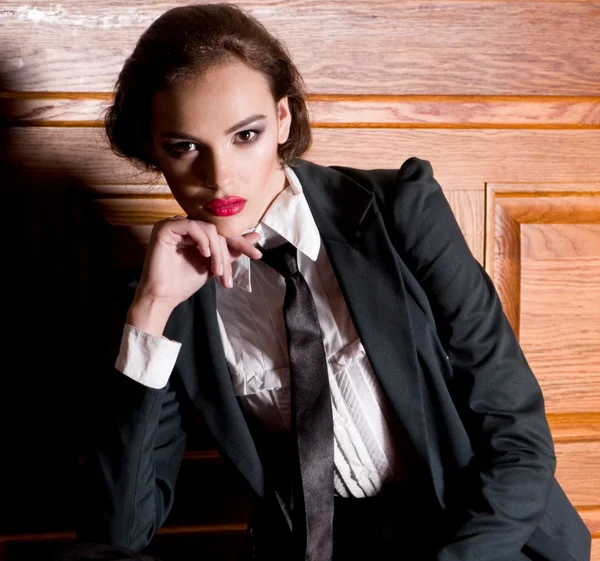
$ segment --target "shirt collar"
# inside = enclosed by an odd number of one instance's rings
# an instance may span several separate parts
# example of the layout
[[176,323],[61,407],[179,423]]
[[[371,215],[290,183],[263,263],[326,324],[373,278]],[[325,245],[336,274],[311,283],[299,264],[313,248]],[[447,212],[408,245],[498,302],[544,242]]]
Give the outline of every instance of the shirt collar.
[[[261,235],[258,243],[266,249],[278,246],[287,241],[292,243],[296,248],[310,259],[315,262],[320,251],[321,240],[319,232],[303,192],[302,186],[296,174],[287,164],[283,168],[287,179],[285,187],[273,202],[257,227],[246,232],[255,231]],[[234,285],[251,293],[251,260],[246,254],[232,262],[232,276]]]

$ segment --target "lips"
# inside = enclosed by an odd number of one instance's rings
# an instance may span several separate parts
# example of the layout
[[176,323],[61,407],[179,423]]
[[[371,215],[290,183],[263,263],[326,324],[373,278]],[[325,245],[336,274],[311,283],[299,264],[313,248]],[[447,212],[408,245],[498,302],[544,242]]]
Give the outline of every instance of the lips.
[[232,216],[242,211],[246,203],[246,199],[239,197],[232,196],[224,199],[214,199],[203,205],[204,210],[216,216]]

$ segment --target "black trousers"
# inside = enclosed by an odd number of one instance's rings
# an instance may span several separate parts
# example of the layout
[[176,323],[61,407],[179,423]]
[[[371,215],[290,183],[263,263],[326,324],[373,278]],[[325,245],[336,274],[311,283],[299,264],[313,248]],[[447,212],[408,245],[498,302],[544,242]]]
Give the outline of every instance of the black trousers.
[[[347,561],[375,559],[379,561],[398,561],[407,560],[429,561],[433,560],[447,530],[440,513],[436,513],[431,497],[427,500],[426,492],[416,486],[409,488],[398,487],[385,489],[382,493],[374,497],[355,499],[336,496],[334,504],[334,525],[333,561]],[[264,543],[257,542],[256,557],[257,561],[294,561],[291,551],[289,529],[281,527],[279,519],[263,524]],[[253,557],[246,555],[240,561],[247,561]]]
[[334,548],[333,557],[334,561],[347,561],[373,559],[380,561],[395,561],[408,560],[429,561],[434,559],[437,546],[435,537],[439,529],[437,525],[437,517],[423,508],[424,501],[420,505],[413,502],[413,498],[408,494],[399,493],[359,499],[347,499],[336,497],[334,517]]

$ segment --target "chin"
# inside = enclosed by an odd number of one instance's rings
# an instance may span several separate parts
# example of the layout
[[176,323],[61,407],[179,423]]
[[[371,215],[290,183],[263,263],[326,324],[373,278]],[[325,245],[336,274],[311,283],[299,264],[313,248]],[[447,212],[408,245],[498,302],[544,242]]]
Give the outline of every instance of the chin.
[[211,220],[210,222],[216,226],[218,234],[226,238],[241,236],[249,227],[246,220],[234,220],[230,218],[221,219]]

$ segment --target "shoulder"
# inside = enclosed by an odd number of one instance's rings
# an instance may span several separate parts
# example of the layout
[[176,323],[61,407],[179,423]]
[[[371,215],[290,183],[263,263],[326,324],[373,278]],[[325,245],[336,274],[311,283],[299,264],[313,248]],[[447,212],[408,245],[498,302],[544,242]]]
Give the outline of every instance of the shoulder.
[[372,192],[379,208],[382,213],[390,217],[398,226],[404,223],[408,225],[425,211],[446,213],[447,202],[440,185],[435,178],[432,166],[429,161],[415,157],[410,157],[403,162],[399,169],[360,169],[348,167],[334,166],[329,167],[349,177],[368,191]]
[[341,166],[329,166],[329,167],[349,177],[374,194],[381,202],[386,201],[390,198],[415,196],[421,191],[439,188],[439,184],[435,181],[432,166],[429,161],[415,157],[410,157],[403,162],[399,169],[363,169]]
[[351,168],[337,168],[340,172],[348,175],[363,187],[373,193],[378,209],[397,248],[405,254],[419,252],[426,255],[450,242],[463,244],[464,239],[453,212],[441,186],[435,178],[431,163],[427,160],[411,157],[404,161],[398,170],[363,170]]

